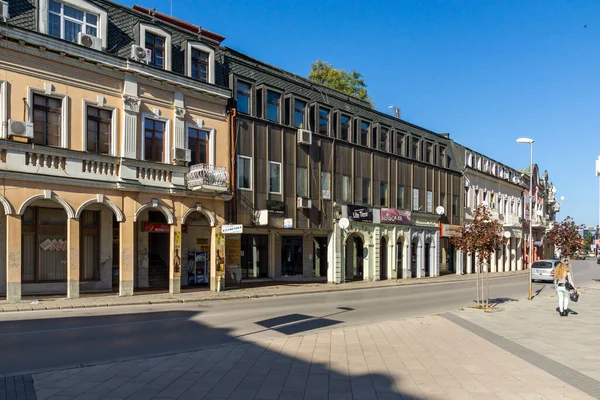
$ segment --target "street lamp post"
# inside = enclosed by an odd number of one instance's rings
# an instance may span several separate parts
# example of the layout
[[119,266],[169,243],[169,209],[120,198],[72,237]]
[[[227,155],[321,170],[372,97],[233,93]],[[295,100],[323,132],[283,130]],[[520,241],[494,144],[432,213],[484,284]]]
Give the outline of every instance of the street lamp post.
[[531,267],[532,263],[533,255],[532,220],[533,213],[532,210],[532,198],[533,168],[533,146],[534,140],[529,138],[520,138],[515,142],[520,143],[530,144],[530,174],[529,197],[529,258],[528,267],[529,271],[528,296],[528,300],[532,300],[532,271]]

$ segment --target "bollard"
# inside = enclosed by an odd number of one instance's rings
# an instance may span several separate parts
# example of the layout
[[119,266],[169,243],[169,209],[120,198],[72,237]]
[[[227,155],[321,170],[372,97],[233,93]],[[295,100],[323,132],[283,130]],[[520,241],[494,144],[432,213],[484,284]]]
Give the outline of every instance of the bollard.
[[217,292],[220,292],[221,290],[222,281],[222,277],[223,276],[219,275],[217,277]]

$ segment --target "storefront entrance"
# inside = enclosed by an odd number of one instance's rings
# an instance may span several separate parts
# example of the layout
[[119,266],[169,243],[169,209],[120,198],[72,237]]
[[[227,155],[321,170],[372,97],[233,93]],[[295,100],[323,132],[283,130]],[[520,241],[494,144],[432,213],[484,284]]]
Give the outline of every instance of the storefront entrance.
[[162,229],[157,229],[152,225],[152,231],[148,231],[148,287],[154,289],[168,289],[169,285],[169,235],[168,230],[170,229],[165,216],[161,212],[149,211],[148,216],[148,222],[152,224],[164,224],[166,226]]
[[327,277],[328,267],[327,251],[327,247],[328,239],[325,237],[315,237],[313,240],[313,271],[314,277]]
[[424,265],[424,276],[427,277],[431,276],[431,270],[430,265],[431,255],[430,253],[431,245],[429,241],[428,240],[425,244]]
[[198,211],[194,211],[187,216],[182,227],[182,239],[181,248],[182,254],[181,283],[182,287],[186,286],[191,287],[197,286],[202,287],[208,287],[210,279],[211,241],[211,228],[210,223],[204,214]]
[[413,241],[411,244],[411,264],[410,268],[411,274],[411,278],[416,278],[417,276],[417,251],[418,247],[416,242]]
[[242,279],[269,278],[268,251],[268,235],[253,235],[241,234],[241,263]]
[[281,264],[282,266],[281,277],[302,276],[303,272],[303,237],[282,237],[281,258]]
[[361,237],[357,236],[353,236],[348,239],[346,243],[346,274],[347,280],[364,280],[364,243]]
[[388,279],[387,268],[387,239],[384,237],[381,238],[380,249],[380,280],[386,280]]
[[403,241],[399,239],[398,239],[396,244],[397,252],[397,258],[396,275],[397,279],[402,279],[403,277]]

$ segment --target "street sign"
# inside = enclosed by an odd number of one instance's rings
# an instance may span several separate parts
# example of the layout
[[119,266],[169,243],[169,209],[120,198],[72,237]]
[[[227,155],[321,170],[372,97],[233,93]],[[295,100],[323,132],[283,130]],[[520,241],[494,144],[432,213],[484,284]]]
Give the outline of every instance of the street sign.
[[223,234],[241,234],[243,231],[243,225],[239,224],[234,224],[236,225],[223,225],[221,230]]

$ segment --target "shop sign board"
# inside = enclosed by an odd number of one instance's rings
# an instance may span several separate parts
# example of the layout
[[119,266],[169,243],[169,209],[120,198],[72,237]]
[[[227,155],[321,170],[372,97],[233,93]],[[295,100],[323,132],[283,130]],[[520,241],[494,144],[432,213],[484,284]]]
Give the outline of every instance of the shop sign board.
[[170,224],[158,223],[144,222],[143,224],[142,231],[145,232],[162,233],[166,233],[170,232]]
[[411,225],[411,212],[407,210],[400,210],[394,209],[382,208],[380,212],[381,212],[381,223],[390,224],[394,224]]
[[348,218],[353,221],[362,222],[373,222],[373,209],[368,207],[354,206],[348,205]]
[[241,224],[237,224],[233,225],[223,225],[221,231],[224,234],[241,234],[243,231],[243,225]]
[[460,225],[442,224],[440,224],[440,236],[443,237],[458,237],[462,236],[459,231]]

